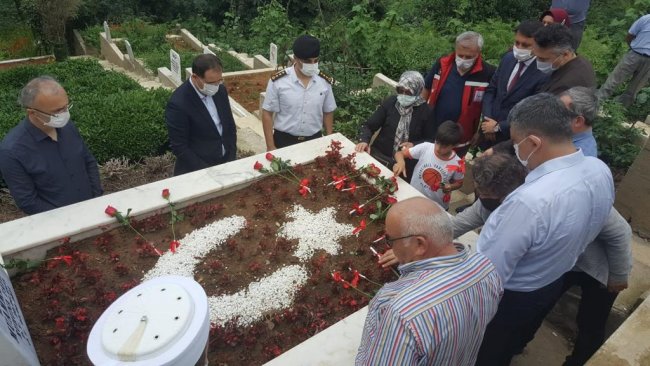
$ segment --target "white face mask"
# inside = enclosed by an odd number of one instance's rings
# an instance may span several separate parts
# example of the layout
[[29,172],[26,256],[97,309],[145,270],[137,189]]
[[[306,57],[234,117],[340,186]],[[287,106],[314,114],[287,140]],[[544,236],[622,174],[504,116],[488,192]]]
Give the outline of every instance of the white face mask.
[[517,144],[513,144],[513,146],[517,158],[524,167],[528,167],[528,162],[533,153],[537,151],[537,147],[532,151],[531,152],[525,160],[520,158],[519,151],[519,145],[531,136],[528,136],[522,140]]
[[554,71],[558,69],[552,65],[556,62],[555,61],[561,56],[557,56],[553,61],[549,62],[544,62],[537,60],[537,68],[542,72],[546,74],[552,73]]
[[417,96],[411,96],[402,94],[398,94],[397,96],[397,100],[399,104],[403,107],[407,107],[412,105],[413,104],[414,104],[417,99]]
[[213,85],[215,84],[209,84],[204,82],[204,84],[203,88],[199,89],[200,92],[210,97],[216,95],[219,90],[221,84]]
[[528,49],[521,49],[515,46],[513,46],[513,54],[516,59],[521,62],[524,62],[529,60],[534,57],[532,54],[532,50]]
[[55,115],[50,116],[49,121],[43,124],[46,126],[54,128],[62,128],[69,122],[70,116],[69,110]]
[[467,70],[471,68],[474,64],[476,60],[476,58],[470,59],[465,59],[461,58],[458,56],[456,56],[455,61],[457,68],[463,70]]
[[318,75],[320,71],[318,67],[319,66],[317,62],[312,64],[306,63],[302,63],[301,72],[305,75],[311,77]]

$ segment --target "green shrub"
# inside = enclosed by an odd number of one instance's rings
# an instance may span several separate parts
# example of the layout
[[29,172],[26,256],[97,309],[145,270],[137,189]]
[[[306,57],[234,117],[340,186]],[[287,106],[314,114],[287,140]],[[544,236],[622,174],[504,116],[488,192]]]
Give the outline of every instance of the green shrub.
[[125,157],[131,160],[139,160],[146,156],[156,155],[166,150],[167,134],[164,118],[164,108],[170,95],[169,91],[163,89],[148,91],[134,81],[119,73],[104,70],[95,60],[79,59],[49,65],[21,67],[0,72],[0,85],[4,85],[0,93],[0,139],[24,117],[24,110],[16,103],[20,90],[30,79],[40,75],[51,75],[61,82],[74,106],[71,112],[72,118],[93,154],[100,163],[113,158]]
[[636,158],[641,148],[635,142],[639,141],[642,135],[640,130],[632,126],[626,126],[623,124],[626,120],[624,108],[619,103],[611,102],[606,102],[603,107],[603,116],[599,117],[595,123],[593,129],[594,135],[598,144],[599,157],[612,168],[627,170]]
[[359,127],[372,115],[383,100],[393,92],[389,88],[376,88],[372,92],[350,93],[342,92],[338,93],[334,90],[337,101],[337,107],[334,118],[334,131],[341,133],[349,139],[356,142],[358,138]]

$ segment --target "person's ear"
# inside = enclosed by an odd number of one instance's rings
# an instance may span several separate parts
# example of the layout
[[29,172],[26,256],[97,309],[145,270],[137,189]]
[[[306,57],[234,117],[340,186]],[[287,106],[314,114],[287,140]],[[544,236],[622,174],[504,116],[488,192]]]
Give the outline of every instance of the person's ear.
[[575,124],[579,127],[584,127],[586,125],[584,116],[580,115],[575,118]]
[[529,135],[529,138],[533,144],[536,149],[537,149],[541,148],[542,144],[542,139],[537,136],[533,135]]
[[428,246],[425,237],[421,236],[416,236],[415,238],[416,242],[416,246],[415,255],[419,258],[420,258],[426,254]]

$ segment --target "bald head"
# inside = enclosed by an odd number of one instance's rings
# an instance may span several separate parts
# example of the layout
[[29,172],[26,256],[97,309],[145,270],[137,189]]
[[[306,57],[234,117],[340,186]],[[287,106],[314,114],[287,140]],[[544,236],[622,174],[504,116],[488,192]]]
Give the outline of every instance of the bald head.
[[393,242],[393,249],[396,256],[402,264],[418,260],[439,256],[446,248],[453,247],[453,227],[450,219],[446,212],[436,203],[426,198],[416,197],[401,201],[391,207],[386,217],[386,232],[389,238],[410,237],[402,240]]
[[21,91],[19,99],[19,104],[25,108],[32,108],[38,103],[37,99],[46,98],[57,96],[66,95],[65,91],[61,85],[53,78],[49,76],[40,76],[29,81]]

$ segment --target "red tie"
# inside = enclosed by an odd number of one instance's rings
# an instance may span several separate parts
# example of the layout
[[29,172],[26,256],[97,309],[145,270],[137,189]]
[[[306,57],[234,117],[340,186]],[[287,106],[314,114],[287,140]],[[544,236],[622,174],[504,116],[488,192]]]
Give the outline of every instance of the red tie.
[[520,77],[525,66],[525,63],[520,61],[519,63],[518,61],[518,69],[515,75],[510,82],[507,89],[508,92],[512,89],[517,82]]

